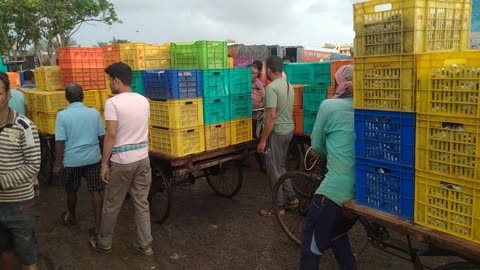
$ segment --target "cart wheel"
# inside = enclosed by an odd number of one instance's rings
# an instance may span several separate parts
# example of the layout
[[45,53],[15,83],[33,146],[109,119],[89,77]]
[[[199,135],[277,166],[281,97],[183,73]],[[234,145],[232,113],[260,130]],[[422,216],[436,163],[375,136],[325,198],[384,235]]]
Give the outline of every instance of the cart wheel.
[[480,270],[480,263],[460,262],[454,262],[456,263],[450,263],[434,269],[436,270]]
[[300,170],[300,169],[302,165],[302,157],[303,155],[300,149],[301,145],[294,139],[292,139],[289,145],[287,153],[286,167],[287,171],[291,171]]
[[174,189],[170,184],[169,180],[159,167],[152,167],[152,182],[150,190],[148,197],[150,208],[151,222],[159,224],[163,223],[169,216],[173,208],[174,198]]
[[[278,192],[286,184],[291,183],[292,187],[296,194],[297,199],[299,200],[299,204],[296,208],[287,210],[285,215],[276,215],[278,222],[289,238],[290,238],[300,246],[302,240],[304,219],[308,211],[313,194],[324,178],[319,176],[300,171],[291,171],[282,175],[273,188],[273,203],[272,207],[276,210],[278,210],[279,203]],[[282,193],[284,197],[282,201],[285,202],[286,198],[285,192]]]
[[38,177],[43,183],[47,184],[51,184],[53,179],[52,170],[53,166],[54,150],[48,138],[42,138],[42,136],[40,140],[41,146],[41,165]]
[[222,197],[229,198],[234,196],[240,191],[243,181],[243,177],[242,166],[241,162],[237,161],[230,161],[217,166],[207,169],[207,180],[210,187],[216,194]]

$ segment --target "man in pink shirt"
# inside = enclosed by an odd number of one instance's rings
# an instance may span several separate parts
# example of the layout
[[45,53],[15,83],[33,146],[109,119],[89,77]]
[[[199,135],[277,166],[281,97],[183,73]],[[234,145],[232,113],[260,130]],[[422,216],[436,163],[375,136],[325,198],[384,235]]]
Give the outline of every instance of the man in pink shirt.
[[107,100],[105,106],[105,116],[107,129],[104,141],[103,157],[101,167],[101,178],[106,185],[102,220],[98,236],[90,239],[90,244],[98,251],[105,253],[110,253],[112,249],[112,237],[117,218],[127,192],[129,192],[135,208],[135,219],[137,240],[134,244],[135,248],[147,256],[153,254],[149,207],[148,199],[147,199],[151,183],[151,170],[148,152],[148,124],[150,112],[150,107],[147,98],[131,91],[132,71],[130,67],[123,63],[114,63],[106,68],[105,72],[110,78],[110,85],[112,92],[117,95]]

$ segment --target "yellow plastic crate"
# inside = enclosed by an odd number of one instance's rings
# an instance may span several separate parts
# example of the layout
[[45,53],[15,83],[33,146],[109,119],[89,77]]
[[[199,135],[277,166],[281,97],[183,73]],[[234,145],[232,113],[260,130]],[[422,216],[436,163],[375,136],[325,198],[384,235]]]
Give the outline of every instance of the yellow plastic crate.
[[232,57],[228,57],[228,68],[234,68],[234,58]]
[[448,117],[431,115],[417,114],[416,131],[416,168],[438,174],[443,176],[472,181],[480,182],[480,150],[480,120],[474,119],[454,117]]
[[391,56],[365,57],[354,59],[354,107],[358,109],[381,110],[409,112],[415,112],[415,63],[413,55],[393,55]]
[[180,129],[150,128],[150,141],[149,146],[150,150],[176,157],[180,157],[205,151],[205,139],[204,126],[197,126],[198,127]]
[[69,104],[65,97],[65,92],[63,91],[48,92],[44,91],[37,91],[33,93],[35,107],[36,111],[41,112],[46,112],[55,113],[66,108]]
[[88,90],[83,92],[84,93],[84,97],[83,104],[87,107],[96,108],[94,109],[101,110],[102,108],[102,104],[100,99],[100,95],[98,90]]
[[106,101],[109,97],[108,94],[108,90],[98,90],[99,93],[101,106],[100,107],[101,110],[104,110]]
[[105,128],[106,128],[106,122],[105,115],[103,110],[101,110],[100,113],[102,120],[102,122]]
[[435,114],[449,116],[472,117],[480,117],[480,93],[478,88],[480,84],[480,56],[478,51],[463,51],[457,52],[427,53],[417,55],[417,76],[419,83],[417,94],[417,112],[422,113]]
[[250,118],[244,118],[230,121],[231,133],[231,144],[233,145],[245,142],[252,140],[252,118],[248,117]]
[[441,176],[421,170],[417,170],[415,182],[415,198],[414,221],[419,224],[462,238],[478,243],[480,243],[480,184],[475,182],[462,180]]
[[35,111],[35,107],[34,94],[32,93],[39,90],[37,90],[33,88],[20,88],[19,90],[24,94],[27,106],[27,111]]
[[36,88],[43,91],[55,91],[64,89],[62,82],[62,77],[61,72],[59,66],[41,66],[43,67],[38,67],[34,69]]
[[144,43],[126,43],[122,44],[119,44],[120,50],[120,57],[121,61],[129,65],[132,69],[133,70],[145,70],[145,52],[146,44]]
[[354,48],[356,57],[391,54],[408,54],[434,51],[457,50],[464,50],[470,48],[471,0],[411,0],[407,1],[399,0],[375,0],[354,4],[354,29],[356,33]]
[[229,122],[219,123],[215,124],[205,125],[205,132],[206,150],[212,150],[225,147],[231,145],[231,130]]
[[57,113],[50,113],[38,112],[35,124],[36,124],[39,131],[43,133],[51,134],[55,134],[55,125],[56,117]]
[[163,45],[145,45],[145,70],[160,69],[171,69],[170,52],[170,44]]
[[157,101],[150,100],[150,125],[154,127],[161,127],[165,128],[178,129],[198,126],[203,125],[203,103],[202,98],[194,98],[192,99],[169,100]]

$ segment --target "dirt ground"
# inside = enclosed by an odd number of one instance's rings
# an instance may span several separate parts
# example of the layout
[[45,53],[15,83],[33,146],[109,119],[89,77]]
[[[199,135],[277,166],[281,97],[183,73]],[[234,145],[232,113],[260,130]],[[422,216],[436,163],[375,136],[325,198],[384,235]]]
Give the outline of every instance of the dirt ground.
[[[154,255],[149,257],[143,256],[133,248],[133,243],[136,239],[132,202],[126,199],[118,221],[114,238],[112,254],[106,255],[95,252],[88,245],[88,229],[92,223],[90,200],[84,184],[82,187],[78,204],[79,228],[66,228],[60,221],[60,214],[65,208],[66,196],[61,185],[43,186],[39,205],[40,217],[39,236],[40,258],[40,269],[53,270],[93,270],[97,269],[120,270],[132,269],[147,270],[192,269],[298,269],[299,259],[299,249],[282,231],[275,218],[266,218],[256,214],[260,208],[269,206],[271,201],[269,184],[265,175],[260,172],[254,162],[250,161],[245,171],[245,179],[241,192],[233,199],[225,199],[214,195],[205,181],[198,181],[195,185],[176,187],[175,213],[162,225],[152,224]],[[359,269],[377,270],[386,269],[390,270],[413,269],[410,263],[368,246],[358,259]],[[358,226],[351,231],[351,237],[355,250],[360,251],[367,242],[364,229]],[[337,269],[332,255],[326,255],[322,262],[321,269]]]

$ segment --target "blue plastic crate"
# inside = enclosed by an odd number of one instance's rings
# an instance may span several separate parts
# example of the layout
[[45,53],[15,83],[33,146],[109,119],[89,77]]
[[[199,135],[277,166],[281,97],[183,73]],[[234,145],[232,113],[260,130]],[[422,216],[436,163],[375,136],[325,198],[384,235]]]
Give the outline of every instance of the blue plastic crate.
[[251,68],[230,68],[229,71],[230,91],[230,95],[237,95],[250,94],[252,90],[252,77]]
[[228,97],[230,93],[229,90],[229,69],[217,69],[215,70],[202,70],[203,90],[203,98],[207,98]]
[[225,122],[230,120],[230,101],[229,97],[219,97],[215,98],[203,98],[204,118],[204,124],[208,125],[209,124],[213,124],[218,123]]
[[181,99],[202,97],[202,88],[201,71],[195,70],[148,70],[142,72],[143,76],[145,96],[151,99],[165,100],[170,99]]
[[312,76],[310,82],[311,83],[325,83],[328,85],[332,84],[331,83],[331,61],[326,61],[324,62],[312,63],[313,69]]
[[318,111],[318,109],[320,105],[324,100],[328,99],[328,86],[330,86],[324,83],[320,83],[313,86],[305,87],[304,86],[303,95],[303,107],[305,111]]
[[313,130],[314,124],[315,124],[318,112],[318,110],[312,111],[310,111],[304,110],[304,115],[303,113],[304,121],[304,133],[307,134],[311,134]]
[[245,95],[240,95],[230,96],[230,115],[231,120],[233,120],[243,118],[252,117],[252,101],[250,93]]
[[356,174],[356,184],[355,188],[356,202],[359,204],[386,212],[407,219],[413,220],[414,208],[414,183],[415,171],[414,167],[403,166],[359,158],[356,158],[356,164],[355,168]]
[[386,111],[355,109],[355,125],[356,139],[355,146],[356,156],[364,158],[373,159],[382,162],[387,162],[397,165],[414,166],[415,160],[415,127],[416,117],[415,113]]

